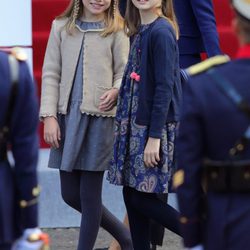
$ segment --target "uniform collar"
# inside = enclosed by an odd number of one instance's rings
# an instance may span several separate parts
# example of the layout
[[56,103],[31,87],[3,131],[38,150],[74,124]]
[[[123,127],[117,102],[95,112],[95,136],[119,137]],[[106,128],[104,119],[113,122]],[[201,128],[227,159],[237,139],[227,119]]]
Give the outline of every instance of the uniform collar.
[[248,45],[245,45],[240,48],[239,48],[238,52],[236,56],[236,58],[241,59],[250,59],[250,44],[246,44]]

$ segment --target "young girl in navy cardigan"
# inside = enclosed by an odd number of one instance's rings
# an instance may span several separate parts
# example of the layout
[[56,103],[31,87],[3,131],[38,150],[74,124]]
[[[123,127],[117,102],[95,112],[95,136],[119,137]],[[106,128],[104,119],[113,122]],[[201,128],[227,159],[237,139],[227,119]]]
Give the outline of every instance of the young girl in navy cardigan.
[[179,58],[177,42],[178,28],[174,14],[172,0],[130,0],[127,4],[126,21],[128,34],[132,39],[132,43],[128,63],[126,67],[119,95],[116,119],[115,140],[112,160],[108,178],[111,183],[124,186],[123,193],[128,214],[133,243],[135,249],[150,250],[149,220],[153,219],[172,231],[179,234],[178,219],[178,212],[164,202],[157,198],[157,194],[167,193],[169,189],[169,184],[173,173],[175,160],[175,145],[176,129],[179,119],[179,113],[181,98],[181,88],[179,66]]

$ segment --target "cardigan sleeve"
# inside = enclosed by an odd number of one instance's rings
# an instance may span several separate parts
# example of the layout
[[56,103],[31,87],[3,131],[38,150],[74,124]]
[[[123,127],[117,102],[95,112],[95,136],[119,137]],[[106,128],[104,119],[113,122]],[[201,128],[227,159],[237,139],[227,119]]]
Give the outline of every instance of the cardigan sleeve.
[[47,46],[45,56],[42,73],[42,89],[41,98],[40,115],[39,113],[40,118],[48,116],[52,116],[57,117],[57,106],[59,95],[59,85],[61,77],[61,58],[60,45],[61,41],[60,36],[60,31],[57,25],[57,20],[53,20],[52,26]]
[[204,1],[198,0],[190,0],[193,11],[194,14],[196,18],[205,48],[206,54],[207,52],[208,57],[210,57],[221,54],[221,52],[219,44],[219,39],[216,27],[216,23],[214,14],[213,5],[211,0],[202,0]]
[[175,67],[176,53],[178,53],[177,48],[176,40],[170,27],[162,27],[155,30],[152,34],[151,46],[152,56],[153,84],[155,85],[155,89],[153,101],[149,132],[149,136],[155,138],[161,138],[162,130],[166,122],[169,108],[173,93],[175,71]]
[[120,31],[115,34],[115,37],[113,45],[113,68],[114,72],[113,77],[113,87],[116,88],[120,88],[121,83],[124,72],[125,66],[127,62],[128,58],[129,48],[129,39],[125,34],[123,31]]

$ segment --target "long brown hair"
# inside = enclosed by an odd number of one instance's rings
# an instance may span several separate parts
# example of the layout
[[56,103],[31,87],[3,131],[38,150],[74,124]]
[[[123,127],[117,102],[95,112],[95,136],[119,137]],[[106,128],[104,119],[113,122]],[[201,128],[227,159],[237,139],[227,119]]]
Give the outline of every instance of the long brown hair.
[[[128,0],[127,2],[125,18],[125,24],[126,26],[125,31],[129,37],[137,33],[140,25],[141,25],[141,23],[139,11],[134,5],[132,2],[132,0]],[[179,30],[176,17],[175,14],[173,4],[173,0],[162,0],[161,5],[157,11],[157,15],[160,17],[163,17],[167,19],[171,24],[176,34],[176,37],[178,40],[179,36]]]
[[[103,32],[102,31],[102,36],[107,36],[112,33],[120,30],[124,28],[124,21],[120,14],[118,6],[118,0],[111,0],[111,2],[110,6],[105,12],[105,17],[104,19],[106,26]],[[75,27],[76,20],[82,16],[84,11],[84,6],[82,2],[82,0],[71,0],[68,6],[64,12],[55,19],[59,19],[68,18],[68,20],[66,24],[66,30],[69,34],[73,34]]]

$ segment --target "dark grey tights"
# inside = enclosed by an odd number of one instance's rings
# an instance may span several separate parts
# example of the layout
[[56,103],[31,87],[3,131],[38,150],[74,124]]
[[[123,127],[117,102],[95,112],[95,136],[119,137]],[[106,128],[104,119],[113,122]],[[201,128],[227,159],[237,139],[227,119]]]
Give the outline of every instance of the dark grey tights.
[[121,222],[102,205],[102,181],[104,172],[82,171],[74,170],[76,171],[70,172],[60,171],[61,187],[62,198],[67,204],[78,211],[82,213],[78,250],[92,250],[94,246],[99,228],[100,225],[114,237],[119,243],[122,249],[123,250],[133,250],[132,243],[129,231]]
[[0,250],[11,250],[11,245],[6,244],[2,245],[0,243]]
[[133,242],[134,250],[150,250],[150,218],[177,234],[180,235],[179,223],[178,221],[179,213],[165,202],[161,200],[157,197],[157,194],[140,192],[132,188],[128,187],[123,187],[123,193],[124,199],[128,214]]

